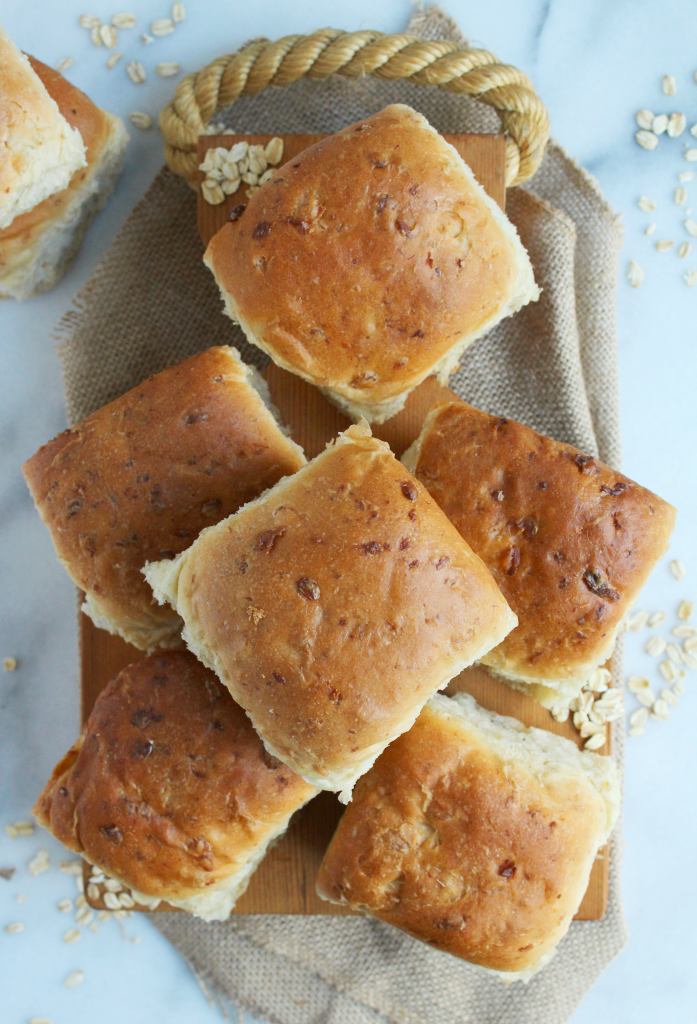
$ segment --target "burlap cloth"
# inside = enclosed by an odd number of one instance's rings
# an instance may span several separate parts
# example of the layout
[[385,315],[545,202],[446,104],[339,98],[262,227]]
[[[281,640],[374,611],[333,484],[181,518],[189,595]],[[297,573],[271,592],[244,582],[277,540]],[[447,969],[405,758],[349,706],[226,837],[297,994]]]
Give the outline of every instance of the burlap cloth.
[[[553,962],[528,984],[505,985],[378,922],[355,917],[241,916],[210,925],[185,915],[151,914],[154,925],[173,942],[223,1009],[238,1006],[278,1024],[553,1024],[567,1020],[587,990],[627,940],[620,898],[620,828],[612,841],[609,906],[602,922],[574,922]],[[531,256],[543,296],[468,350],[450,385],[466,400],[490,412],[511,416],[618,466],[620,457],[614,289],[621,230],[596,181],[551,141],[540,169],[527,186],[509,191],[507,209]],[[262,367],[267,360],[223,314],[217,286],[201,261],[203,249],[197,233],[194,194],[182,181],[164,169],[107,251],[58,329],[69,422],[74,422],[139,383],[144,377],[214,344],[235,344],[246,359]],[[497,116],[479,103],[430,87],[367,78],[355,81],[335,76],[323,82],[304,81],[237,101],[227,123],[240,132],[332,132],[397,100],[414,106],[441,132],[498,131]],[[432,8],[415,13],[408,30],[427,38],[462,38],[452,20]],[[622,729],[614,733],[615,757],[623,764]]]

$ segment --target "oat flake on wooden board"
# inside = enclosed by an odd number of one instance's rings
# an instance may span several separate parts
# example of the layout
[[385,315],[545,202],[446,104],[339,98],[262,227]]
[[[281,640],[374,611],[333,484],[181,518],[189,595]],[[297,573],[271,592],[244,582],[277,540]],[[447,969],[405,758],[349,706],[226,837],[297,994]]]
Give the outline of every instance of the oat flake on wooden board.
[[[468,1024],[494,1020],[499,1024],[563,1024],[627,938],[620,900],[620,828],[612,839],[609,905],[603,921],[574,923],[552,962],[527,985],[506,986],[380,922],[354,917],[237,916],[228,922],[207,924],[185,915],[155,914],[150,919],[177,947],[221,1004],[237,1004],[276,1024]],[[513,417],[619,467],[615,285],[622,228],[595,180],[552,141],[539,171],[524,187],[509,190],[508,211],[530,252],[543,296],[468,349],[450,384],[462,397],[485,410]],[[69,419],[71,423],[138,384],[144,377],[214,344],[235,344],[247,361],[263,368],[267,360],[224,315],[217,286],[201,261],[203,249],[196,230],[195,196],[183,182],[164,169],[102,258],[58,330]],[[397,100],[415,106],[442,132],[499,131],[497,115],[476,101],[410,83],[334,76],[323,82],[302,80],[287,88],[266,90],[236,102],[227,123],[242,133],[332,132]],[[415,13],[408,30],[427,39],[463,39],[454,22],[433,7]],[[624,737],[620,727],[613,734],[614,755],[622,764]]]

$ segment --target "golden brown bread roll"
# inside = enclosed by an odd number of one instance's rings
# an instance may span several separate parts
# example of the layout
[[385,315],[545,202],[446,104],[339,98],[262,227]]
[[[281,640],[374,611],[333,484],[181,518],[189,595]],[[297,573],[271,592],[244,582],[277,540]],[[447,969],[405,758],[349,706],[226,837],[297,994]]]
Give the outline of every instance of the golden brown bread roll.
[[30,210],[52,194],[66,188],[74,172],[86,164],[84,144],[77,129],[70,126],[26,57],[12,41],[0,24],[0,229],[8,227],[16,217]]
[[316,144],[285,165],[249,200],[242,216],[222,228],[210,242],[204,259],[216,277],[229,315],[242,326],[248,338],[280,365],[314,384],[352,418],[381,422],[401,410],[409,391],[434,372],[444,384],[466,347],[505,317],[538,296],[531,265],[514,227],[478,183],[458,153],[414,109],[394,104]]
[[673,507],[626,477],[567,444],[558,443],[514,421],[491,416],[460,401],[434,406],[418,438],[402,459],[489,568],[520,622],[496,649],[479,660],[507,682],[550,707],[568,705],[596,669],[611,656],[617,632],[656,563],[666,552],[676,517]]
[[385,443],[373,438],[366,424],[351,427],[310,464],[231,517],[208,530],[178,558],[149,565],[144,571],[159,601],[169,601],[185,622],[183,636],[190,649],[219,676],[249,715],[268,749],[316,787],[339,792],[346,801],[357,778],[365,772],[388,742],[410,727],[429,696],[502,639],[516,622],[489,573],[424,490],[404,470]]
[[410,731],[391,744],[359,782],[326,853],[318,875],[317,888],[320,897],[372,915],[437,948],[500,974],[504,980],[527,979],[548,961],[582,900],[598,848],[605,842],[616,820],[620,798],[616,769],[610,759],[579,749],[571,741],[481,708],[470,695],[433,696]]
[[53,287],[70,265],[78,250],[91,219],[107,202],[122,167],[128,138],[123,122],[119,117],[99,108],[83,93],[56,71],[29,56],[29,64],[69,125],[79,132],[86,149],[86,165],[75,171],[66,187],[14,219],[11,225],[0,231],[0,298],[26,299]]
[[283,764],[269,756],[244,713],[212,674],[187,651],[170,651],[147,657],[121,670],[100,695],[77,743],[60,761],[32,811],[38,822],[69,848],[149,900],[164,900],[207,920],[225,919],[243,891],[270,843],[284,831],[292,814],[317,792]]
[[147,379],[138,387],[93,414],[40,449],[23,467],[25,477],[65,569],[87,596],[83,608],[95,623],[143,649],[178,645],[181,621],[172,608],[157,607],[140,570],[149,559],[172,558],[193,542],[203,528],[217,522],[305,463],[303,451],[281,431],[268,405],[268,388],[254,369],[242,363],[234,348],[215,347]]

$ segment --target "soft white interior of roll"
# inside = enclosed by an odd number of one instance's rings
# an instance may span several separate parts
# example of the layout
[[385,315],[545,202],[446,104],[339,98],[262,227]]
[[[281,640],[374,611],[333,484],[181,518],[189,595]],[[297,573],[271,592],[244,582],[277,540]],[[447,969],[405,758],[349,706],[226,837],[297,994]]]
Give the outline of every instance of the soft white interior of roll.
[[[24,169],[21,178],[7,190],[0,190],[0,230],[8,227],[16,217],[30,210],[51,195],[66,188],[74,172],[87,164],[84,144],[79,131],[69,125],[26,57],[0,26],[0,36],[8,49],[8,57],[18,65],[24,65],[23,74],[27,86],[42,97],[52,110],[55,120],[51,125],[37,125],[34,112],[30,111],[26,119],[28,123],[34,122],[34,140],[27,132],[23,138],[10,138],[9,143],[13,151],[13,156]],[[18,96],[15,101],[21,110],[24,101],[31,104],[31,98]]]
[[97,595],[86,593],[81,609],[93,622],[97,627],[105,630],[111,634],[119,636],[139,649],[151,653],[160,648],[174,648],[182,646],[181,633],[183,621],[174,611],[168,617],[154,607],[152,616],[143,615],[138,617],[121,613],[117,619],[102,605]]
[[619,781],[614,763],[611,758],[578,748],[572,741],[543,729],[525,726],[516,719],[486,710],[468,694],[460,693],[450,697],[437,694],[429,699],[428,708],[437,714],[461,721],[480,733],[494,753],[504,762],[527,770],[543,783],[562,779],[583,776],[590,782],[604,801],[606,813],[606,826],[602,834],[598,836],[597,849],[605,843],[617,819],[620,803]]
[[25,251],[22,259],[0,270],[0,297],[24,300],[51,289],[68,269],[81,244],[93,216],[106,205],[121,171],[129,137],[121,119],[113,115],[108,115],[111,122],[110,136],[97,161],[90,166],[84,181],[67,202],[61,217],[53,220],[36,235],[33,246]]
[[[387,745],[412,726],[426,701],[425,699],[411,708],[387,739],[366,749],[364,758],[359,762],[325,775],[315,771],[311,766],[297,762],[278,750],[262,735],[262,741],[270,754],[287,764],[307,782],[319,789],[337,792],[342,803],[348,803],[355,783],[372,765]],[[158,603],[168,603],[178,611],[178,582],[185,561],[195,549],[196,543],[173,560],[148,563],[143,571]],[[227,688],[234,693],[234,684],[216,649],[208,643],[201,630],[186,622],[181,634],[187,646],[203,664],[215,672]],[[438,685],[438,689],[444,689],[450,681],[487,651],[498,644],[517,623],[517,619],[509,610],[496,636],[487,638],[473,655],[450,668]],[[356,436],[371,436],[370,426],[364,421],[350,428],[353,438],[342,433],[327,445],[325,452],[336,446],[351,444]],[[236,514],[274,495],[278,496],[297,479],[298,474],[286,478],[246,505]],[[228,519],[203,531],[200,537],[212,530],[224,530]],[[262,734],[253,716],[247,712],[257,731]]]
[[242,328],[248,340],[270,356],[276,364],[318,386],[321,392],[348,416],[356,422],[363,416],[368,422],[383,423],[402,409],[410,392],[429,376],[435,374],[441,384],[445,385],[467,347],[488,332],[503,319],[513,314],[523,306],[539,297],[540,291],[535,282],[531,262],[515,228],[498,205],[479,184],[470,168],[455,149],[419,114],[419,122],[437,137],[454,158],[459,169],[463,170],[475,190],[482,198],[512,248],[517,274],[513,288],[507,302],[481,323],[476,330],[462,335],[442,358],[429,367],[401,393],[390,398],[372,402],[366,393],[341,383],[319,385],[317,380],[283,358],[256,333],[241,314],[232,295],[225,290],[210,259],[204,256],[204,261],[212,272],[221,292],[227,315]]

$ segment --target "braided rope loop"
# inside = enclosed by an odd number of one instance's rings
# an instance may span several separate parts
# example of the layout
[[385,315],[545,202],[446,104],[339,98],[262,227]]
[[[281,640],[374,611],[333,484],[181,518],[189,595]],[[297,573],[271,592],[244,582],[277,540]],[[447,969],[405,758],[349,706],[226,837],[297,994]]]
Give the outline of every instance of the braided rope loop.
[[325,28],[307,36],[288,36],[276,41],[256,40],[237,53],[218,58],[199,72],[189,74],[179,83],[171,103],[161,111],[159,122],[165,141],[165,160],[172,171],[185,178],[192,188],[198,190],[197,157],[198,136],[206,133],[213,117],[233,105],[240,96],[253,96],[269,86],[286,86],[304,77],[319,81],[335,73],[354,78],[373,76],[392,81],[406,79],[420,85],[436,86],[454,94],[469,96],[495,109],[506,137],[506,185],[522,184],[534,174],[542,159],[549,134],[548,114],[528,77],[512,66],[501,64],[493,54],[485,50],[465,48],[451,41],[426,41],[405,33],[388,35],[373,31],[346,32]]

